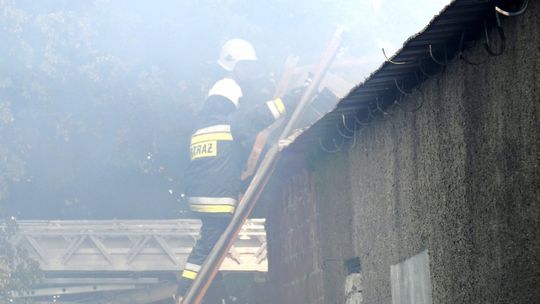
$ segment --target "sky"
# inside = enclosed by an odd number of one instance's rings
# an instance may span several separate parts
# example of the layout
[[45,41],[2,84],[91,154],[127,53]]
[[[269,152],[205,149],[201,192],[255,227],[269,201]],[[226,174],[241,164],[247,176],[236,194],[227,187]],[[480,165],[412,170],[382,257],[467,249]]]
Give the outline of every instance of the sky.
[[215,63],[221,45],[230,38],[243,38],[252,42],[270,75],[278,75],[287,56],[293,54],[300,57],[300,65],[314,65],[335,30],[340,25],[348,29],[338,60],[356,62],[348,67],[332,71],[352,85],[357,84],[384,62],[381,47],[390,55],[400,48],[405,39],[421,30],[450,1],[446,0],[374,0],[310,1],[186,0],[182,1],[102,0],[84,1],[62,0],[0,0],[0,131],[0,211],[20,218],[43,219],[173,218],[180,216],[185,207],[179,198],[184,180],[183,172],[187,159],[187,140],[191,131],[191,121],[218,71]]

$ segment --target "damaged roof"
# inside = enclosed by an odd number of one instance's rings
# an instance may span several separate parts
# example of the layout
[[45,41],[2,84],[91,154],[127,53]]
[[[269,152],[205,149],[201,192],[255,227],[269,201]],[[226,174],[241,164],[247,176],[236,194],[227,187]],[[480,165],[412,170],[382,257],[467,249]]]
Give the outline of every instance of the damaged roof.
[[[463,51],[467,46],[467,42],[485,39],[486,33],[498,24],[495,1],[467,0],[454,0],[435,16],[423,30],[407,39],[400,50],[396,54],[389,58],[376,70],[361,83],[352,89],[348,95],[341,100],[333,110],[324,116],[299,136],[289,148],[295,150],[311,144],[318,144],[331,136],[341,133],[341,137],[352,138],[351,126],[359,124],[349,122],[353,119],[362,122],[371,111],[383,110],[407,93],[416,88],[429,77],[443,70],[447,62],[457,56],[464,60]],[[492,53],[498,52],[486,45]],[[504,40],[504,35],[500,33],[499,39]],[[500,40],[498,47],[502,45]]]

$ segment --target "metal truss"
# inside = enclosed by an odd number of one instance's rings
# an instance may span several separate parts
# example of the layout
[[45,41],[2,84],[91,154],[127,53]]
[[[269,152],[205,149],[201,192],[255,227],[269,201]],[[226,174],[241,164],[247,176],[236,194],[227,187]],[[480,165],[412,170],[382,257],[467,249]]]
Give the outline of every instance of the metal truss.
[[[40,267],[47,275],[42,285],[27,296],[36,297],[134,289],[158,283],[163,274],[175,275],[181,271],[199,235],[200,221],[188,219],[178,220],[131,220],[81,221],[18,221],[18,232],[14,242],[28,251],[29,255],[40,263]],[[238,238],[221,266],[222,271],[267,272],[266,234],[264,228],[265,219],[251,219],[246,222],[241,231]]]

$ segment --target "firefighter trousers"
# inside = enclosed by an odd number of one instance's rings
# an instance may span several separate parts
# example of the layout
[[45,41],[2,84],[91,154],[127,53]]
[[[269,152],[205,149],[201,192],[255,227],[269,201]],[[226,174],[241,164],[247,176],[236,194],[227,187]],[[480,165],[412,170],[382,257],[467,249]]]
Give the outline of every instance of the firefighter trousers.
[[[187,262],[180,279],[177,293],[184,296],[187,291],[196,277],[204,261],[227,227],[231,220],[233,214],[223,213],[216,214],[208,213],[200,213],[196,212],[202,223],[200,237],[188,258]],[[216,288],[224,290],[221,275],[218,273],[215,278],[212,286]]]

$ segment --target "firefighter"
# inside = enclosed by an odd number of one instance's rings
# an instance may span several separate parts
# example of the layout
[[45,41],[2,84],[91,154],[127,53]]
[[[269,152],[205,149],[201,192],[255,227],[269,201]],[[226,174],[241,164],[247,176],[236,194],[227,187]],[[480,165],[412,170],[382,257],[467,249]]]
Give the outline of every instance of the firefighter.
[[[283,97],[257,103],[245,95],[246,88],[255,82],[257,73],[257,55],[252,45],[247,41],[240,39],[233,39],[226,42],[222,48],[217,62],[226,75],[212,86],[194,124],[194,129],[190,143],[190,162],[187,170],[185,196],[190,208],[202,223],[200,237],[192,251],[182,272],[176,297],[176,303],[181,303],[184,295],[197,275],[204,261],[229,223],[235,210],[241,188],[241,172],[245,164],[251,146],[247,144],[263,129],[282,117],[295,106],[299,98],[299,92]],[[216,280],[220,280],[219,275]]]

